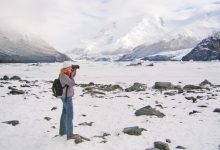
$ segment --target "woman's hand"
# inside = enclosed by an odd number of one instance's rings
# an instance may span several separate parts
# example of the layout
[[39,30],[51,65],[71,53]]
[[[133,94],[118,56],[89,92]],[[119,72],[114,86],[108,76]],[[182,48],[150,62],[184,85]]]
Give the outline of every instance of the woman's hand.
[[72,70],[72,76],[75,77],[76,73],[76,69]]

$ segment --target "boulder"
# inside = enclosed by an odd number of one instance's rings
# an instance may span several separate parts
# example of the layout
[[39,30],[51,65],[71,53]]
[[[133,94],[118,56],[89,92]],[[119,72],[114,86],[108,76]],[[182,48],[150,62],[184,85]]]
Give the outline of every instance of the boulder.
[[170,150],[170,149],[167,143],[161,142],[162,141],[158,141],[154,142],[154,148],[158,148],[160,150]]
[[24,94],[25,92],[21,90],[14,89],[10,91],[9,94],[15,95]]
[[220,113],[220,108],[215,108],[213,112],[215,112]]
[[163,90],[169,90],[174,89],[174,85],[170,82],[155,82],[155,85],[153,87],[154,89]]
[[214,85],[212,83],[207,80],[205,80],[201,82],[200,85],[201,86],[210,85]]
[[141,135],[142,131],[146,131],[146,129],[142,128],[140,128],[137,126],[133,127],[128,127],[123,129],[123,132],[129,135],[133,135],[137,136]]
[[144,115],[149,116],[153,116],[153,115],[158,117],[161,118],[165,116],[165,114],[155,109],[148,105],[149,106],[146,106],[138,110],[136,110],[135,115],[138,116]]
[[176,149],[186,149],[186,147],[181,146],[177,146]]
[[1,123],[12,124],[10,125],[15,126],[19,124],[19,121],[17,120],[13,120],[9,121],[6,121]]
[[18,76],[13,76],[9,79],[12,80],[20,80],[22,79]]
[[4,75],[2,79],[5,80],[9,80],[9,77],[6,75]]
[[203,87],[194,85],[188,84],[190,85],[186,85],[182,88],[185,90],[194,90],[203,89],[201,88]]
[[136,91],[134,92],[145,91],[147,87],[147,85],[145,84],[143,84],[136,82],[130,87],[125,89],[126,92],[131,92]]

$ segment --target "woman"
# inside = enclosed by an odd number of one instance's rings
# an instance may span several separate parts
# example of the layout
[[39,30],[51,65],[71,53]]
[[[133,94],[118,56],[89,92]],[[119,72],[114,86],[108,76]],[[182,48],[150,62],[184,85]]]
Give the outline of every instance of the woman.
[[73,109],[72,98],[74,95],[74,91],[73,87],[75,84],[74,78],[76,74],[76,70],[72,70],[72,66],[71,62],[64,62],[63,67],[60,72],[60,76],[59,77],[61,84],[63,88],[63,93],[61,98],[62,100],[63,106],[62,113],[60,121],[60,128],[59,133],[61,136],[67,134],[67,140],[72,139],[76,139],[80,138],[80,136],[75,134],[73,134],[73,122],[72,124],[73,116]]

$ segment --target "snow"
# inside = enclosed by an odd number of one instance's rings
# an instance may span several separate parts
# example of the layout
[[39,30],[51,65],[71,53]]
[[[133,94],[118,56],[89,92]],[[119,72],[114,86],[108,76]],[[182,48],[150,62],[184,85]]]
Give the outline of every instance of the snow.
[[[19,87],[25,82],[14,81],[8,80],[9,84],[0,83],[5,87],[0,87],[0,148],[6,150],[22,150],[26,149],[33,150],[57,150],[64,149],[68,150],[72,149],[81,150],[87,149],[102,150],[124,149],[129,150],[141,150],[152,147],[154,141],[171,139],[170,149],[175,149],[176,146],[181,145],[190,150],[198,150],[205,149],[214,150],[218,149],[220,138],[220,132],[219,127],[220,123],[219,114],[212,111],[220,106],[220,95],[216,96],[216,99],[206,99],[211,96],[207,93],[199,93],[195,94],[189,93],[185,95],[178,94],[174,96],[166,97],[161,93],[151,88],[156,81],[168,81],[182,86],[186,84],[198,84],[205,79],[215,84],[220,84],[219,76],[220,72],[220,62],[155,62],[153,67],[145,66],[150,62],[144,62],[142,66],[130,67],[126,66],[130,62],[114,62],[110,63],[104,62],[75,62],[81,66],[77,74],[76,83],[87,83],[91,82],[103,84],[118,84],[125,88],[130,86],[135,82],[145,83],[149,86],[146,92],[133,92],[107,93],[104,98],[98,98],[87,95],[81,98],[82,91],[82,87],[75,87],[76,93],[74,97],[74,127],[74,132],[90,138],[91,140],[76,145],[72,140],[66,140],[66,137],[54,136],[58,134],[59,123],[62,107],[61,101],[52,96],[51,89],[51,83],[47,82],[57,78],[62,63],[42,64],[35,66],[28,64],[0,64],[0,78],[4,75],[12,76],[17,75],[24,79],[31,81],[39,80],[35,84],[39,86],[23,87]],[[156,108],[167,115],[163,118],[142,116],[136,117],[134,114],[135,110],[148,105],[155,107],[155,100],[163,105],[164,109],[157,107]],[[139,136],[133,136],[122,133],[123,127],[138,126],[147,129]],[[24,95],[8,95],[9,90],[7,86],[15,86],[19,89],[27,91]],[[196,103],[189,102],[183,97],[188,96],[196,96],[199,95],[205,97]],[[106,138],[107,143],[99,143],[104,140],[93,136],[101,135],[105,132],[112,134]],[[20,124],[13,126],[1,122],[9,120],[19,120]],[[78,124],[84,122],[94,122],[93,126],[79,126]],[[220,87],[215,89],[211,89],[210,93],[219,94]],[[191,110],[196,110],[202,112],[197,114],[187,115]],[[51,117],[50,122],[44,119],[45,116]],[[199,105],[207,105],[207,108],[196,107]],[[51,111],[53,106],[57,106],[57,110]],[[123,96],[128,95],[130,98],[115,96]],[[51,128],[54,125],[56,129]],[[138,99],[143,97],[143,100]]]
[[182,60],[182,56],[183,57],[189,53],[193,48],[189,48],[180,50],[172,51],[162,52],[152,55],[149,56],[157,56],[157,55],[170,57],[172,60]]

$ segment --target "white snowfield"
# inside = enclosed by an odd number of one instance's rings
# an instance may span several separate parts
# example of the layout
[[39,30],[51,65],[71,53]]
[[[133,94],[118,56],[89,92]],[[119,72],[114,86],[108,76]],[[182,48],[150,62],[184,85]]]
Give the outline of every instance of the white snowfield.
[[[164,93],[151,88],[156,81],[166,81],[183,86],[187,84],[192,84],[197,85],[205,79],[216,85],[220,85],[219,75],[220,75],[220,62],[155,62],[153,67],[146,66],[150,62],[144,62],[142,66],[125,66],[130,63],[75,62],[81,66],[77,73],[76,83],[86,83],[93,82],[96,84],[118,84],[124,88],[130,87],[135,82],[146,83],[148,87],[146,91],[138,92],[105,92],[104,98],[93,97],[88,94],[83,94],[83,88],[79,86],[75,87],[74,107],[74,133],[82,135],[91,139],[91,141],[85,141],[79,144],[75,144],[73,140],[66,140],[65,136],[56,136],[59,132],[59,123],[62,107],[61,100],[52,96],[51,87],[53,83],[47,82],[54,80],[57,76],[62,65],[61,63],[45,64],[39,64],[37,67],[30,64],[0,64],[0,77],[18,75],[24,80],[32,81],[39,80],[35,82],[27,83],[23,81],[8,81],[0,80],[0,149],[3,150],[103,150],[144,150],[148,148],[152,148],[155,141],[160,141],[165,142],[167,138],[172,141],[168,144],[171,150],[176,149],[177,146],[183,146],[190,150],[219,150],[220,140],[220,113],[212,112],[216,108],[220,108],[220,87],[212,88],[204,93],[186,93],[165,97]],[[154,116],[135,116],[134,111],[148,105],[164,113],[166,116],[162,118]],[[122,132],[125,127],[137,126],[147,129],[139,136],[128,135]],[[15,88],[25,91],[25,94],[17,95],[7,95],[10,91],[9,86],[16,86]],[[184,98],[188,96],[204,96],[195,103]],[[2,122],[12,120],[18,120],[20,124],[13,126]],[[95,122],[90,126],[77,125],[86,122]],[[103,135],[103,133],[111,134],[103,139],[97,136]],[[194,110],[201,112],[189,115]],[[20,87],[25,84],[32,85],[29,87]],[[163,108],[155,106],[156,103],[161,104]],[[198,107],[200,105],[206,105],[206,108]],[[44,117],[49,117],[52,119],[47,121]],[[52,107],[57,107],[57,109],[51,111]]]

